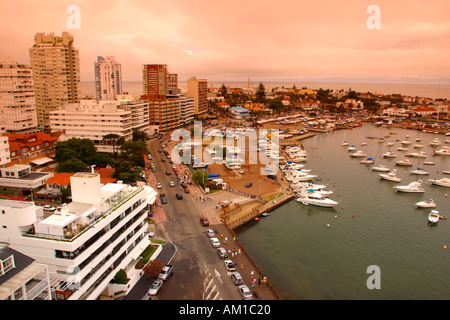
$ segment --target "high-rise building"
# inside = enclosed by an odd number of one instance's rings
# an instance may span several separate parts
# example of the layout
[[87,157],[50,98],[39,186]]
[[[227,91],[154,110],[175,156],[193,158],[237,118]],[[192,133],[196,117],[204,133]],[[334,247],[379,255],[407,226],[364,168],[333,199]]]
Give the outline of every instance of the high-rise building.
[[33,70],[33,75],[35,91],[38,126],[42,129],[49,125],[49,112],[56,110],[66,103],[78,103],[81,94],[80,81],[79,52],[73,45],[74,39],[72,35],[64,31],[61,36],[55,36],[52,32],[51,34],[37,33],[34,38],[35,44],[29,49],[31,66]]
[[169,73],[168,76],[168,94],[172,95],[176,95],[179,94],[178,89],[178,76],[177,74]]
[[207,93],[207,79],[197,79],[196,77],[192,77],[187,80],[187,91],[186,96],[194,98],[194,113],[199,114],[207,112],[208,108]]
[[163,64],[144,64],[143,67],[143,96],[164,96],[168,94],[168,72],[167,65]]
[[117,95],[122,94],[122,77],[121,64],[115,61],[115,57],[111,56],[97,56],[97,62],[94,63],[95,75],[95,79],[96,99],[100,100],[103,99],[108,99],[113,100],[117,98]]
[[152,96],[142,96],[142,99],[148,101],[149,107],[149,121],[150,127],[156,129],[160,132],[168,131],[175,129],[180,125],[181,107],[180,101],[178,99],[159,96],[154,95]]
[[18,63],[11,57],[0,57],[0,123],[8,132],[21,132],[25,133],[35,131],[37,126],[37,120],[35,99],[35,95],[33,85],[32,70],[30,66]]

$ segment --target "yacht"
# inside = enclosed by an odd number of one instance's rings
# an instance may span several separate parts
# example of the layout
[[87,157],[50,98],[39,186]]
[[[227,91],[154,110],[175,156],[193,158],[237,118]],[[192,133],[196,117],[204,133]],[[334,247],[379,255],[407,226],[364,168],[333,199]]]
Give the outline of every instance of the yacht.
[[355,153],[351,154],[350,153],[350,157],[365,157],[367,156],[365,152],[361,150],[356,151]]
[[419,180],[417,181],[411,182],[411,183],[405,186],[398,186],[392,187],[397,191],[401,192],[416,193],[422,193],[426,191],[421,187],[422,181],[423,180]]
[[374,171],[387,172],[391,170],[389,168],[385,166],[380,164],[380,165],[372,167],[372,170]]
[[343,141],[345,142],[341,145],[343,146],[347,146],[350,144],[346,141]]
[[403,145],[410,145],[411,143],[411,141],[407,140],[405,140],[400,143]]
[[360,163],[367,164],[372,164],[374,163],[374,159],[372,158],[366,158],[368,159],[361,160]]
[[387,143],[387,146],[393,146],[394,144],[394,142],[390,141]]
[[428,220],[430,224],[434,224],[438,222],[440,218],[439,211],[435,210],[431,210],[430,214],[429,212]]
[[315,192],[303,192],[297,199],[297,201],[305,205],[313,205],[323,207],[333,207],[339,204],[335,201]]
[[433,208],[437,206],[433,199],[427,199],[416,203],[415,205],[420,208]]
[[384,153],[382,156],[386,158],[393,158],[397,156],[391,151],[387,151],[389,152]]
[[394,182],[400,182],[401,180],[401,178],[396,176],[396,169],[395,169],[390,172],[386,174],[379,174],[380,178],[386,180]]
[[428,175],[429,173],[429,172],[423,169],[418,167],[417,169],[410,172],[410,174],[424,175]]
[[446,147],[447,148],[443,148],[439,150],[434,151],[434,154],[437,155],[446,156],[450,156],[450,150]]
[[450,178],[444,177],[445,178],[437,179],[428,179],[428,181],[435,185],[446,187],[450,187]]
[[422,148],[425,147],[421,144],[416,144],[415,143],[414,148],[420,149],[418,148]]
[[440,140],[438,138],[436,138],[434,139],[430,142],[431,147],[432,146],[440,146],[441,144]]
[[409,153],[408,155],[411,157],[422,158],[426,158],[427,156],[425,152],[424,151],[420,151],[420,152]]
[[404,147],[400,147],[396,149],[399,151],[408,151],[409,149]]
[[351,145],[348,149],[348,151],[355,151],[356,150],[356,146],[355,145]]
[[412,166],[413,164],[412,162],[407,159],[403,160],[401,160],[394,162],[397,164],[395,165],[402,166]]

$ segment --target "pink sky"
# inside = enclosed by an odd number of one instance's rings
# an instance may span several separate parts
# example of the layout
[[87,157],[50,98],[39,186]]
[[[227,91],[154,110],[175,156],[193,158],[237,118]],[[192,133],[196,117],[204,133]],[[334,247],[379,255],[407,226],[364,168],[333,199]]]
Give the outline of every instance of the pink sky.
[[[94,81],[93,66],[97,56],[113,55],[122,65],[124,80],[141,80],[141,64],[150,63],[168,64],[170,72],[179,74],[181,80],[195,76],[213,81],[228,80],[247,80],[322,81],[374,81],[410,83],[450,84],[450,0],[423,1],[351,0],[347,1],[257,0],[224,1],[208,0],[111,0],[7,1],[3,0],[1,6],[0,55],[13,56],[18,62],[29,63],[28,49],[32,46],[35,32],[60,33],[66,30],[74,35],[76,48],[80,50],[81,81]],[[370,30],[365,23],[370,15],[365,11],[373,3],[381,8],[381,30]],[[70,15],[65,12],[69,5],[78,5],[81,11],[81,29],[68,30],[66,22]]]

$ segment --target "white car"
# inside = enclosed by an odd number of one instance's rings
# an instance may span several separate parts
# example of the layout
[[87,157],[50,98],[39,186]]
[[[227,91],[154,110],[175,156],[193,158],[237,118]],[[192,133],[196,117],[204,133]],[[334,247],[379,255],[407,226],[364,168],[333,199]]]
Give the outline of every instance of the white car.
[[239,291],[244,301],[245,300],[253,300],[252,294],[248,287],[245,285],[241,285],[239,286],[238,287]]
[[211,237],[213,238],[210,238],[211,243],[213,247],[217,248],[220,247],[220,241],[215,237]]
[[152,284],[149,289],[148,294],[149,295],[156,295],[159,291],[161,288],[163,284],[163,280],[161,279],[156,279]]
[[225,260],[224,262],[225,266],[227,269],[227,271],[231,272],[235,271],[235,267],[234,263],[230,260]]
[[156,185],[157,189],[161,189],[163,187],[161,183],[159,181]]
[[214,236],[215,234],[214,230],[210,229],[206,229],[206,233],[209,238],[215,237]]
[[175,185],[174,181],[170,181],[169,185],[171,186],[169,187],[174,187]]

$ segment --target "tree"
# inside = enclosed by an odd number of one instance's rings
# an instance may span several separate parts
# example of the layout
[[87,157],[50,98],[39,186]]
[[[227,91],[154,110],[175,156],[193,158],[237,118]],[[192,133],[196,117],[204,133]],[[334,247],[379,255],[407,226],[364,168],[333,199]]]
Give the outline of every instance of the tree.
[[142,170],[134,168],[133,168],[132,164],[128,161],[121,161],[119,160],[114,163],[114,167],[115,169],[113,173],[112,172],[112,177],[121,180],[125,183],[130,183],[128,184],[134,183],[139,180],[141,180],[141,174]]
[[226,84],[221,84],[223,85],[219,88],[217,96],[221,96],[225,98],[223,99],[227,99],[228,95],[227,88],[225,85]]
[[152,260],[146,265],[145,265],[143,269],[145,273],[149,275],[151,277],[156,277],[161,271],[164,266],[164,265],[161,261],[157,260]]
[[204,188],[205,184],[208,180],[208,174],[207,170],[206,172],[202,170],[196,170],[192,175],[192,179]]
[[261,81],[257,89],[256,94],[256,102],[263,103],[267,102],[266,101],[266,97],[265,88],[262,82]]
[[147,132],[140,130],[136,128],[134,128],[132,132],[132,140],[135,141],[145,141],[150,139],[150,137]]
[[59,166],[56,171],[60,173],[63,172],[73,173],[85,171],[88,166],[87,164],[76,158],[72,158],[70,159],[62,162],[61,161]]
[[113,156],[114,162],[117,158],[118,152],[118,147],[124,143],[125,141],[123,137],[121,137],[117,134],[108,134],[104,136],[102,140],[104,141],[108,141],[112,144],[113,148]]
[[93,142],[89,139],[70,138],[71,139],[57,143],[55,153],[55,158],[61,163],[68,160],[75,158],[89,165],[95,164],[96,156],[97,151]]
[[120,269],[116,274],[114,277],[114,282],[118,284],[127,284],[129,280],[128,276],[127,278],[127,274],[124,269]]

